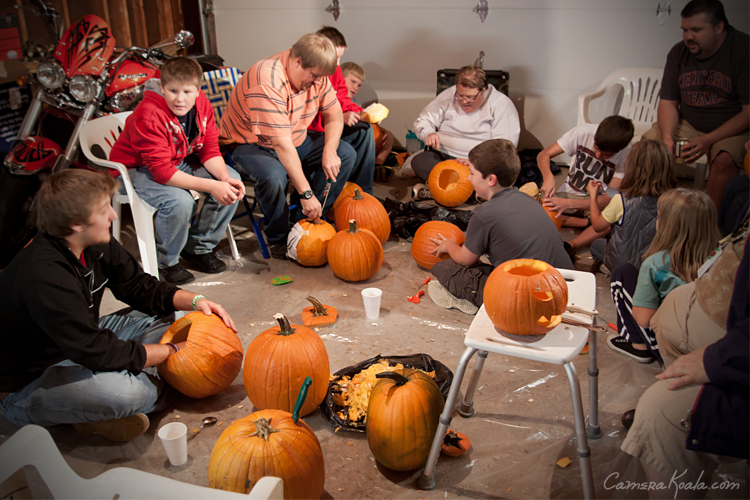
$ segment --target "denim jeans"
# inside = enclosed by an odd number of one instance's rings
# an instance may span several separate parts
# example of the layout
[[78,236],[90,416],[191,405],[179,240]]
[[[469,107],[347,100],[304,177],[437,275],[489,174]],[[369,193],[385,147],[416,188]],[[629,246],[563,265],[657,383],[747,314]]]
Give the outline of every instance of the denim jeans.
[[603,262],[603,258],[606,245],[608,240],[605,238],[600,238],[593,241],[590,246],[590,252],[592,257],[599,262]]
[[[189,190],[157,183],[145,166],[129,170],[130,177],[136,192],[143,201],[156,209],[154,217],[159,268],[163,269],[179,264],[179,255],[182,250],[192,254],[204,254],[212,252],[221,239],[236,210],[236,203],[224,206],[218,203],[212,195],[206,194],[201,211],[197,214],[195,222],[191,224],[192,218],[198,206]],[[177,167],[180,171],[200,178],[213,179],[210,173],[199,163],[192,161],[185,161]],[[226,167],[230,176],[236,179],[241,177],[232,167]]]
[[[376,149],[373,130],[369,123],[364,122],[360,122],[351,127],[345,125],[342,135],[341,140],[346,142],[354,148],[357,156],[353,167],[347,182],[352,182],[358,185],[365,192],[372,195],[373,193],[372,187],[373,183],[376,153]],[[322,134],[313,132],[308,132],[311,138],[315,139]]]
[[[286,198],[288,179],[286,170],[279,160],[275,150],[254,144],[243,144],[236,147],[232,155],[235,166],[243,179],[253,183],[258,204],[265,218],[264,231],[269,244],[286,243],[290,225],[304,218],[299,195],[295,190],[291,193],[290,204],[296,206],[290,213]],[[322,156],[325,138],[322,134],[317,138],[306,137],[304,142],[296,148],[305,175],[315,196],[322,204],[326,181],[322,166]],[[337,153],[341,161],[341,167],[336,180],[331,187],[326,205],[323,209],[324,214],[331,208],[349,178],[357,156],[353,148],[344,141],[340,141]]]
[[[67,359],[47,368],[40,377],[16,393],[9,393],[0,405],[3,416],[16,426],[32,424],[48,427],[52,425],[99,421],[120,418],[139,413],[149,413],[164,410],[180,395],[160,378],[155,366],[146,368],[136,376],[127,371],[109,372],[95,372]],[[98,326],[111,330],[122,340],[135,339],[144,344],[158,343],[171,324],[186,313],[178,312],[160,319],[128,308],[101,318]]]

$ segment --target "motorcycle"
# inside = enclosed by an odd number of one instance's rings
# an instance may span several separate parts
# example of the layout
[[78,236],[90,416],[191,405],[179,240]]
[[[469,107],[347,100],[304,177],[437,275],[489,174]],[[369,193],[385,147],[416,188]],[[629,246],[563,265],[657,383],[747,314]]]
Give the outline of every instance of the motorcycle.
[[169,58],[162,49],[174,45],[181,49],[193,45],[194,37],[189,31],[180,31],[171,42],[149,48],[116,46],[110,27],[104,20],[94,15],[87,15],[62,33],[61,16],[52,5],[42,0],[31,0],[34,9],[44,21],[56,45],[49,57],[38,66],[33,82],[33,96],[18,132],[13,147],[4,160],[5,168],[0,168],[0,268],[31,238],[33,231],[27,222],[34,196],[45,172],[62,170],[76,162],[80,132],[84,124],[95,117],[134,109],[142,97],[145,81],[159,76],[158,65]]
[[[18,133],[12,151],[5,157],[5,164],[14,175],[34,175],[45,169],[56,171],[66,168],[75,160],[80,132],[83,125],[94,117],[133,109],[142,98],[143,86],[147,80],[159,76],[158,65],[168,58],[161,49],[174,45],[181,49],[191,46],[195,38],[189,31],[180,31],[171,42],[149,48],[131,47],[116,47],[109,25],[96,15],[87,15],[69,28],[60,38],[50,58],[38,66],[36,73],[37,87]],[[63,148],[53,138],[31,134],[38,127],[44,103],[56,115],[75,124]],[[51,5],[42,0],[31,0],[53,33],[59,33],[60,16]]]

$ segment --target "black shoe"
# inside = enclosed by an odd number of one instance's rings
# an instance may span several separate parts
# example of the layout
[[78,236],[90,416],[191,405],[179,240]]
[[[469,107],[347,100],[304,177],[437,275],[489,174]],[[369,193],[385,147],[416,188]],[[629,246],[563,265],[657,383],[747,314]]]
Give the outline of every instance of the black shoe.
[[622,425],[628,430],[630,429],[634,421],[635,409],[631,409],[623,413],[621,420]]
[[610,348],[617,353],[631,358],[640,363],[650,363],[654,361],[654,358],[648,350],[641,350],[633,348],[631,342],[627,341],[624,337],[612,334],[607,338],[607,343]]
[[186,284],[195,280],[195,277],[180,264],[179,263],[175,265],[164,269],[160,269],[159,272],[162,280],[178,285]]
[[203,254],[193,254],[183,250],[180,254],[180,256],[198,270],[205,273],[212,274],[216,274],[224,271],[228,268],[223,261],[219,259],[211,252]]
[[277,243],[275,244],[269,244],[268,248],[272,258],[282,260],[288,260],[287,253],[287,245],[284,243]]

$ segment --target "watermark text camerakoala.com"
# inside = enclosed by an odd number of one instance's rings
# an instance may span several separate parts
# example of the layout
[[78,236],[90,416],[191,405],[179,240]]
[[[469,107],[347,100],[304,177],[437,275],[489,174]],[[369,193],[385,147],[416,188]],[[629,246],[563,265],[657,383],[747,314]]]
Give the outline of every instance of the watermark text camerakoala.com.
[[679,480],[686,475],[688,471],[686,470],[679,475],[676,470],[668,484],[661,482],[635,482],[626,480],[617,482],[619,476],[619,472],[614,472],[607,477],[604,482],[604,488],[607,490],[643,490],[648,491],[665,490],[675,488],[675,499],[679,490],[691,490],[695,491],[710,490],[740,490],[740,484],[739,483],[726,480],[708,485],[702,481],[703,471],[695,482],[683,481]]

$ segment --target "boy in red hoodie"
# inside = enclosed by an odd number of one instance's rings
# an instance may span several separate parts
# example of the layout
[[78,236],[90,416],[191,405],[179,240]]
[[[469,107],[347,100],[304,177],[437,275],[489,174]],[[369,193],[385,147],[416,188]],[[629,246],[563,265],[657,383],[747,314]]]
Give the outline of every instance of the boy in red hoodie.
[[[147,82],[143,100],[127,120],[125,127],[112,149],[110,158],[128,167],[133,186],[141,199],[156,209],[154,218],[157,241],[157,251],[161,278],[175,284],[183,284],[195,280],[194,276],[180,264],[180,256],[198,270],[207,273],[218,273],[226,270],[226,264],[214,255],[213,250],[220,240],[235,211],[237,202],[246,192],[238,174],[225,164],[218,145],[218,130],[215,124],[212,107],[200,88],[202,70],[196,61],[181,56],[166,61],[161,68],[161,82],[154,79]],[[197,205],[189,190],[207,193],[202,209],[191,226],[191,219]]]

